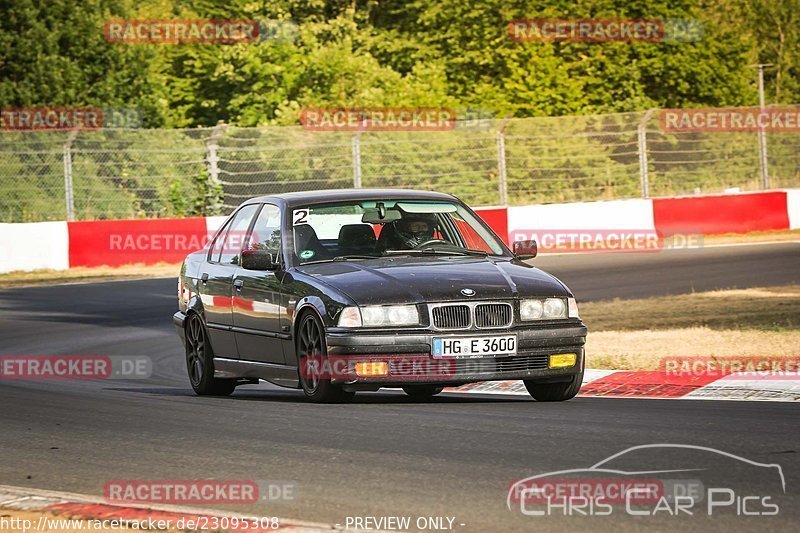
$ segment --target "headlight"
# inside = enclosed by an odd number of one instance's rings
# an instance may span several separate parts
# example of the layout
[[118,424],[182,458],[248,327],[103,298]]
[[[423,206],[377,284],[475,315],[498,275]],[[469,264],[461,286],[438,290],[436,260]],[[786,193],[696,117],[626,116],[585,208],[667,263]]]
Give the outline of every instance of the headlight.
[[522,300],[520,304],[520,312],[522,320],[534,320],[542,318],[543,312],[543,304],[542,300]]
[[419,324],[419,314],[416,305],[405,305],[401,306],[369,306],[360,308],[363,321],[363,325],[367,327],[394,326],[406,326]]
[[520,305],[520,316],[523,321],[565,318],[568,316],[568,307],[567,300],[562,298],[548,298],[546,299],[531,299],[521,300]]
[[563,318],[567,316],[567,305],[564,299],[549,298],[544,301],[543,309],[544,313],[543,314],[544,318]]
[[416,305],[400,305],[398,306],[368,306],[359,308],[355,307],[348,307],[343,310],[338,322],[339,327],[374,327],[418,325],[420,320],[418,311]]

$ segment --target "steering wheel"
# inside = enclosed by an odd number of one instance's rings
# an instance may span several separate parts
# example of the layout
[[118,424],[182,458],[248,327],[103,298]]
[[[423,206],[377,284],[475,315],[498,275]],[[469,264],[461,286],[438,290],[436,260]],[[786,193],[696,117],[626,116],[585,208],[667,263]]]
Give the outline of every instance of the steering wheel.
[[429,240],[424,242],[420,244],[415,246],[415,249],[418,249],[428,245],[439,243],[446,244],[448,244],[448,241],[441,239],[431,239]]

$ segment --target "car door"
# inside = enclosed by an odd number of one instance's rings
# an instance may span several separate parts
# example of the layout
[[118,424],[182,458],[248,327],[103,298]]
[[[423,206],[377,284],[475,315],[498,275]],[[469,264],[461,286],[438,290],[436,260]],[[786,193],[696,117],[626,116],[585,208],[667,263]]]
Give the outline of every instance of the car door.
[[[239,267],[234,275],[233,320],[236,342],[241,359],[265,363],[284,364],[284,356],[282,338],[289,336],[281,331],[281,317],[287,312],[282,304],[281,271],[252,271]],[[277,206],[270,204],[264,204],[257,217],[247,241],[247,248],[265,250],[273,254],[273,261],[282,262],[281,209]]]
[[211,245],[207,259],[200,273],[200,285],[201,299],[205,311],[207,328],[212,348],[216,357],[238,358],[237,347],[233,331],[232,310],[233,278],[237,268],[243,240],[259,207],[258,203],[242,207],[230,220]]

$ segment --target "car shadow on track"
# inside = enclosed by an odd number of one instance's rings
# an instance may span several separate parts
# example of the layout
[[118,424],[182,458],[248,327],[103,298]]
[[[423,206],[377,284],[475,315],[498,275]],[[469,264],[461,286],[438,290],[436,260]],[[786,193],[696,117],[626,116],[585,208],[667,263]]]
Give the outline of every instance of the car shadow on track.
[[[438,396],[424,400],[414,399],[400,392],[381,391],[383,392],[366,392],[358,393],[349,404],[447,404],[470,403],[502,403],[528,401],[526,397],[508,397],[504,398],[496,397],[473,397],[448,395]],[[312,404],[300,391],[271,391],[244,391],[234,394],[230,399],[246,401],[283,401]]]
[[[227,401],[252,401],[298,403],[304,403],[311,404],[299,390],[287,389],[264,389],[238,390],[228,397],[217,397],[213,396],[199,397],[189,388],[110,387],[105,389],[110,391],[127,392],[160,396],[183,397],[193,397],[200,401],[207,399],[223,399]],[[416,400],[401,392],[387,391],[358,393],[349,404],[438,404],[477,403],[511,403],[532,400],[524,396],[504,397],[474,396],[459,396],[446,394],[425,400]]]

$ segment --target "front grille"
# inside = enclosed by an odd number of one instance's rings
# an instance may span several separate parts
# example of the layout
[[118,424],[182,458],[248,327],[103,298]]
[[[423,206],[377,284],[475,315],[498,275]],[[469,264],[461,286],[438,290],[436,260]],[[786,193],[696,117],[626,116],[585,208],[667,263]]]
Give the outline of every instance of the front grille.
[[513,315],[511,306],[507,304],[502,303],[498,304],[480,304],[475,307],[475,323],[478,328],[491,328],[506,327],[510,325],[512,321]]
[[436,304],[430,305],[431,321],[433,327],[440,330],[496,329],[510,327],[513,323],[513,307],[508,302],[471,302],[469,303]]
[[440,329],[464,329],[470,327],[470,308],[465,305],[450,305],[436,307],[432,309],[432,314],[434,326]]

